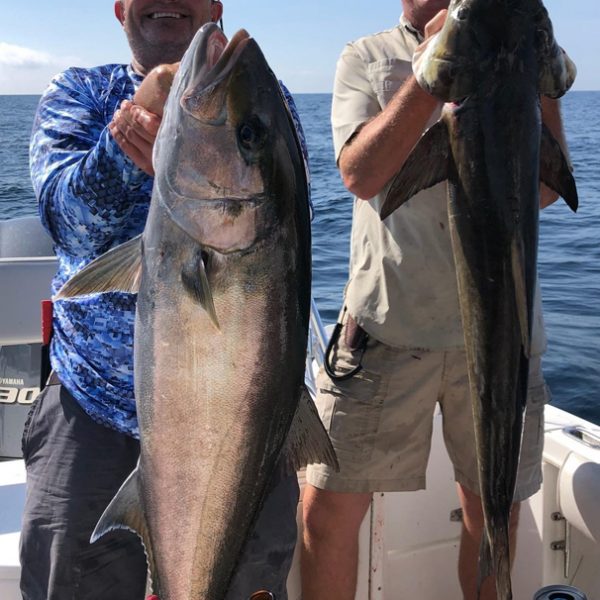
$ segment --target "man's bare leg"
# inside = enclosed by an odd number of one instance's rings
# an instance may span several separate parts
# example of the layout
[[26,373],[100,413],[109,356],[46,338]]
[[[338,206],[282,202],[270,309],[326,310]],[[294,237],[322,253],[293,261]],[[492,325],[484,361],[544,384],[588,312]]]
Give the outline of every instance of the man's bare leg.
[[[460,546],[458,566],[459,579],[465,600],[477,600],[478,563],[481,538],[484,523],[480,497],[458,483],[458,493],[463,511],[463,521]],[[514,504],[511,513],[509,534],[510,538],[510,546],[511,560],[513,559],[516,545],[516,537],[520,504]],[[494,577],[488,577],[483,583],[481,591],[480,600],[497,600]]]
[[358,557],[358,534],[360,526],[371,500],[371,493],[341,493],[322,490],[308,484],[304,490],[303,503],[303,538],[301,558],[302,597],[307,600],[353,600],[356,592]]

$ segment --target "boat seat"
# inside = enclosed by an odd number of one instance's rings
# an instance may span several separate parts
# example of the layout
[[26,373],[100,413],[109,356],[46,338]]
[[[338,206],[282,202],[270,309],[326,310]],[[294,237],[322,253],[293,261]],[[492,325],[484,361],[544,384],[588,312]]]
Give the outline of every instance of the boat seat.
[[43,228],[38,217],[25,217],[0,222],[0,281],[2,281],[2,309],[0,313],[0,346],[10,346],[35,343],[41,340],[40,315],[40,300],[51,297],[50,283],[56,271],[57,265],[52,246],[52,240]]
[[600,543],[600,511],[598,507],[598,500],[600,496],[600,465],[577,453],[571,452],[560,469],[558,486],[559,494],[559,504],[561,513],[570,524],[596,543]]

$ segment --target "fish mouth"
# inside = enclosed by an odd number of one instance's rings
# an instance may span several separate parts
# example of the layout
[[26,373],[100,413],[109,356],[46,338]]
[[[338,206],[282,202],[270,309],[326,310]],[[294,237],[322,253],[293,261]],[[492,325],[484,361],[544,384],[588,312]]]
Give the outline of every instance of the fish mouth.
[[179,101],[182,109],[192,118],[205,124],[222,125],[226,119],[226,112],[227,82],[247,47],[253,40],[245,29],[240,29],[228,43],[225,35],[215,23],[210,23],[202,27],[198,35],[196,45],[192,50],[190,60],[189,74]]
[[[213,156],[230,147],[237,158],[240,150],[236,122],[231,126],[224,127],[232,117],[231,113],[236,111],[235,101],[233,109],[229,100],[244,95],[244,85],[229,85],[239,70],[253,67],[245,64],[248,49],[258,47],[247,31],[239,30],[229,42],[220,28],[213,22],[202,27],[197,33],[181,63],[171,102],[173,106],[165,111],[164,125],[169,122],[174,135],[167,137],[159,135],[155,149],[160,149],[163,142],[169,149],[163,175],[158,177],[156,184],[173,207],[187,203],[197,203],[199,196],[210,202],[232,201],[246,202],[250,200],[264,203],[264,185],[257,165],[244,162],[243,156],[235,159],[230,167],[236,174],[230,178],[223,173],[223,168],[214,166]],[[206,144],[214,154],[203,154],[202,160],[209,166],[200,173],[198,160],[192,158],[198,150],[199,144]]]
[[216,24],[210,23],[201,28],[205,33],[197,50],[194,55],[189,86],[187,90],[204,88],[220,80],[230,72],[250,39],[249,33],[243,29],[239,30],[228,43],[226,36]]

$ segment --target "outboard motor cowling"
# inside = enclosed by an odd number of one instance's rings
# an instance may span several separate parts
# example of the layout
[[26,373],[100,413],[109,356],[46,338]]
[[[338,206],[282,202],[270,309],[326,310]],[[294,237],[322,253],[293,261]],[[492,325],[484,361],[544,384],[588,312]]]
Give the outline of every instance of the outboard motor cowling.
[[21,457],[21,440],[24,424],[31,405],[39,393],[41,364],[41,300],[50,298],[51,292],[50,284],[57,268],[50,238],[36,216],[0,221],[0,455],[0,459]]

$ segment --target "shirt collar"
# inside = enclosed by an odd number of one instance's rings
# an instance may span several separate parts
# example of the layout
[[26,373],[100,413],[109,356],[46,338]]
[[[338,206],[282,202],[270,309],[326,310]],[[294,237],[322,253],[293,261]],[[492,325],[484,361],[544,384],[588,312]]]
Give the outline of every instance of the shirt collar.
[[400,26],[408,32],[415,38],[418,43],[421,43],[424,39],[422,34],[407,20],[403,13],[400,18]]
[[133,82],[136,89],[138,88],[142,81],[143,81],[144,77],[136,72],[131,64],[127,64],[127,72],[130,78]]

